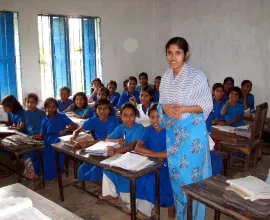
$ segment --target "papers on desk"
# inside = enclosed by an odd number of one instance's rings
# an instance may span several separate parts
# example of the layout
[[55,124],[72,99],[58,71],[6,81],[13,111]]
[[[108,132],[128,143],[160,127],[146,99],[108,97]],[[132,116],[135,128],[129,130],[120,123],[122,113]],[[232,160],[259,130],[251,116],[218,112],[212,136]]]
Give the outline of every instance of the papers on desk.
[[67,135],[59,137],[61,141],[62,142],[66,145],[71,146],[73,146],[73,144],[78,143],[84,141],[92,141],[93,139],[92,135],[91,134],[83,133],[85,132],[80,132],[78,136],[75,140],[72,141],[75,143],[71,144],[73,143],[70,143],[70,140],[73,135]]
[[95,144],[89,147],[84,149],[84,151],[90,154],[99,155],[107,156],[107,152],[108,146],[115,147],[113,148],[118,148],[121,146],[117,143],[113,142],[100,141]]
[[1,209],[0,216],[0,220],[47,220],[51,220],[52,219],[45,215],[37,209],[33,207],[33,205],[31,199],[27,198],[22,198],[20,197],[16,198],[12,196],[4,199],[0,200],[0,211]]
[[154,163],[154,161],[149,160],[148,157],[146,157],[136,154],[128,152],[124,154],[117,154],[111,157],[100,162],[102,164],[108,165],[110,166],[119,167],[126,170],[137,171],[141,170],[145,168]]
[[236,127],[228,126],[215,125],[213,126],[212,127],[217,129],[221,131],[233,133],[237,132],[235,131],[237,130],[248,130],[250,127],[250,125],[240,126]]
[[231,185],[225,189],[230,190],[235,192],[240,196],[245,199],[249,199],[252,201],[254,201],[258,199],[270,199],[270,185],[263,181],[257,178],[252,176],[248,176],[248,177],[230,180],[225,181]]
[[12,130],[7,127],[2,127],[1,125],[0,129],[0,133],[15,133],[15,130]]

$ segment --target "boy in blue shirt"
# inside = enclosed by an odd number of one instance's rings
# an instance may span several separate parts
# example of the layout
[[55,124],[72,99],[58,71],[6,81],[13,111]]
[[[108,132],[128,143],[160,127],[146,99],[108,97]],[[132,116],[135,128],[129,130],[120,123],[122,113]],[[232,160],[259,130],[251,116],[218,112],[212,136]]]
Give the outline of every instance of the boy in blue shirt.
[[140,86],[139,85],[136,89],[137,92],[140,92],[143,86],[150,85],[150,86],[152,85],[148,84],[148,74],[144,72],[143,72],[139,74],[139,78]]
[[240,103],[238,102],[241,97],[241,89],[238,87],[233,87],[229,95],[229,99],[224,106],[221,114],[226,117],[225,118],[226,121],[224,121],[219,125],[226,125],[236,127],[245,125],[244,120],[243,122],[244,114],[244,106]]
[[70,90],[69,88],[65,86],[65,87],[60,88],[60,99],[56,102],[58,102],[59,110],[58,108],[59,112],[63,112],[73,103],[71,99],[69,99],[70,94]]
[[137,85],[137,81],[136,77],[132,76],[130,76],[129,79],[127,86],[128,86],[128,91],[125,92],[121,95],[117,105],[117,108],[119,108],[124,104],[128,102],[129,102],[130,98],[135,97],[136,99],[136,103],[138,103],[139,105],[140,101],[139,96],[139,92],[137,91],[135,91]]

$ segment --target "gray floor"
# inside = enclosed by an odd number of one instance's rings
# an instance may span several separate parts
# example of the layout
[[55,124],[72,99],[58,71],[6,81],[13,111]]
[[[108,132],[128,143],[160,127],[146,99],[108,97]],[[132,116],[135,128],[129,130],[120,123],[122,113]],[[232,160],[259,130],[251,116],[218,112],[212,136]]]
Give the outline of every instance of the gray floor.
[[[84,219],[95,220],[123,220],[130,219],[130,216],[111,206],[73,187],[69,187],[64,189],[65,201],[61,202],[59,198],[59,193],[56,179],[52,181],[46,181],[46,186],[44,190],[42,190],[38,187],[34,190],[38,193],[58,204],[70,211],[76,214]],[[270,167],[270,156],[263,156],[263,159],[261,163],[259,163],[258,168],[254,171],[260,174],[266,175]],[[6,186],[17,182],[17,177],[15,174],[3,179],[0,178],[0,187]],[[172,219],[174,218],[168,218],[168,209],[161,209],[162,220]],[[214,219],[214,214],[213,209],[207,208],[207,219]],[[95,185],[91,183],[87,183],[87,188],[91,190],[97,189]],[[27,185],[30,189],[34,189],[35,185],[30,184],[31,185]],[[234,176],[241,175],[241,173],[235,173],[233,174],[229,174]],[[63,176],[65,182],[71,180]],[[231,219],[223,215],[221,219]],[[70,176],[72,176],[72,170],[70,170]]]

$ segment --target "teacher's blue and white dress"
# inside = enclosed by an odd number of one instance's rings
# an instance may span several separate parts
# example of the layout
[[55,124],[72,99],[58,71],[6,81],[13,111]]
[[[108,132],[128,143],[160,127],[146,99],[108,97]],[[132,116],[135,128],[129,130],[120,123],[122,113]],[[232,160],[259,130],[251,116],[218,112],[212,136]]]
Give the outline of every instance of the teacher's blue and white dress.
[[[174,199],[175,201],[177,220],[187,219],[187,198],[182,188],[182,186],[203,180],[211,176],[212,174],[210,153],[207,128],[205,122],[213,107],[212,98],[207,79],[205,75],[200,71],[193,68],[186,63],[185,63],[180,73],[174,78],[172,69],[167,70],[161,80],[160,91],[160,96],[158,109],[161,126],[167,130],[166,135],[166,145],[168,157],[168,162],[170,178],[174,194]],[[167,115],[163,113],[162,108],[163,104],[178,104],[182,106],[201,106],[203,110],[203,113],[185,113],[178,119],[172,119]],[[201,220],[205,219],[205,206],[202,204],[195,201],[193,203],[193,219]]]

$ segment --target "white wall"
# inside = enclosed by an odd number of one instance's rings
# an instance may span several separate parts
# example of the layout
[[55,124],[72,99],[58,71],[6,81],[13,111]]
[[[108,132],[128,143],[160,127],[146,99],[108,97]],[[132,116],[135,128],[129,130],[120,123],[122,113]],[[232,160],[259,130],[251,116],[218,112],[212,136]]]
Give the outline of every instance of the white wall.
[[[152,72],[153,45],[152,41],[153,37],[153,20],[154,0],[74,0],[1,0],[0,10],[15,11],[19,13],[20,42],[22,75],[22,81],[23,93],[35,92],[40,95],[41,81],[39,65],[38,30],[37,17],[38,13],[46,13],[66,15],[74,15],[97,16],[101,17],[101,30],[103,79],[105,83],[112,79],[116,80],[119,84],[119,89],[122,89],[122,83],[123,79],[131,75],[138,75],[139,72],[145,71],[151,74]],[[135,39],[138,43],[138,48],[134,53],[127,52],[124,48],[124,42],[128,39]]]
[[270,18],[270,1],[266,0],[228,0],[224,1],[212,0],[155,0],[155,34],[154,45],[155,55],[153,63],[156,64],[156,70],[162,74],[167,67],[165,56],[164,47],[166,43],[171,37],[180,36],[186,38],[190,45],[191,56],[188,63],[201,70],[208,76],[211,87],[216,82],[222,82],[226,76],[232,76],[235,80],[235,84],[240,86],[242,80],[247,79],[253,81],[253,91],[257,105],[264,101],[268,101],[270,94],[269,88],[270,80],[269,74],[270,66],[270,55],[269,51],[270,47],[270,28],[269,24]]

